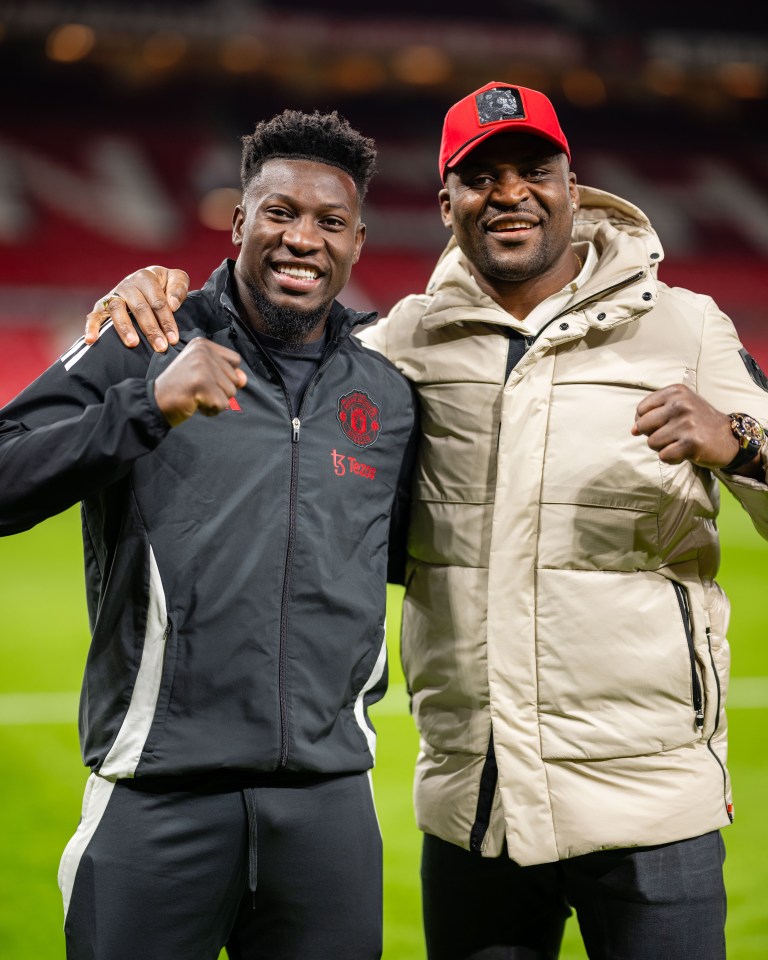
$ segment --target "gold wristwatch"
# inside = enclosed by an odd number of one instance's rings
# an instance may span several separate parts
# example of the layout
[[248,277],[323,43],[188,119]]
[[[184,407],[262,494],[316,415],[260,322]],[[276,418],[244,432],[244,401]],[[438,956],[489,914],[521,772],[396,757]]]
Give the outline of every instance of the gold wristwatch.
[[724,473],[732,473],[742,466],[755,459],[760,452],[763,445],[766,441],[766,432],[760,423],[750,415],[743,413],[730,413],[730,427],[739,444],[739,448],[734,458],[726,465],[719,469]]

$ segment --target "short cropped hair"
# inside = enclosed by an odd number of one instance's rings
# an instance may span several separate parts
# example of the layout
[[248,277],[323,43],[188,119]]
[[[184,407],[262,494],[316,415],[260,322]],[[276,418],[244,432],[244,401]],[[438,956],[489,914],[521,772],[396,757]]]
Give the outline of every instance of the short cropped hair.
[[257,123],[253,133],[242,137],[241,183],[244,191],[266,161],[273,158],[306,159],[334,166],[348,173],[355,182],[358,197],[362,202],[375,169],[377,151],[373,140],[362,135],[335,111],[324,115],[317,111],[311,114],[293,110],[287,110],[271,119]]

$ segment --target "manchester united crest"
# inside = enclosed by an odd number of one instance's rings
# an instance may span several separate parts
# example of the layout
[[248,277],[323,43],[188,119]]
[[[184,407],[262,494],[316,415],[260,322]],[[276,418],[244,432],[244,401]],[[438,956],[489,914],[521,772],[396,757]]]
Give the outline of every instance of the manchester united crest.
[[355,390],[341,397],[338,403],[337,418],[344,434],[355,444],[362,447],[369,446],[375,442],[381,429],[381,419],[379,406],[364,392],[359,390]]

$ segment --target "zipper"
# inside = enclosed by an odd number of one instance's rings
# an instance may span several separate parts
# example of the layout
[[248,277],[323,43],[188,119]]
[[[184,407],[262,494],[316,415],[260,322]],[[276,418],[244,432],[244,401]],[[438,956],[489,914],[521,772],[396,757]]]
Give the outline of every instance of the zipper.
[[278,370],[268,353],[258,344],[266,359],[273,367],[282,386],[289,414],[291,429],[291,461],[289,491],[289,509],[288,532],[281,599],[278,666],[278,684],[280,715],[280,749],[279,768],[287,767],[289,752],[289,728],[288,715],[287,670],[288,627],[289,597],[295,551],[299,463],[301,428],[301,415],[305,407],[311,391],[320,375],[336,353],[337,340],[328,344],[328,350],[306,388],[297,415],[293,415],[293,410],[290,398]]
[[727,777],[725,769],[722,762],[712,747],[712,740],[719,727],[719,721],[721,705],[721,689],[719,677],[714,660],[711,643],[711,631],[710,627],[706,627],[707,646],[716,687],[717,697],[715,720],[714,727],[710,736],[707,741],[707,747],[720,768],[723,779],[723,801],[729,821],[732,823],[734,818],[732,807],[728,804],[727,795]]
[[[288,603],[295,550],[299,460],[301,429],[301,416],[317,380],[336,354],[340,339],[330,339],[317,370],[306,387],[298,413],[294,415],[290,397],[277,367],[267,351],[252,334],[246,324],[241,324],[236,313],[227,307],[229,311],[261,354],[265,362],[275,373],[283,391],[290,420],[291,432],[291,461],[289,491],[289,509],[288,532],[281,597],[278,660],[278,687],[280,722],[280,741],[279,768],[286,768],[289,755],[289,734],[287,685]],[[375,317],[375,313],[366,316]]]
[[277,367],[267,351],[248,331],[251,340],[261,355],[266,365],[271,368],[282,388],[290,421],[291,437],[288,530],[280,608],[278,655],[278,690],[280,735],[278,768],[283,768],[287,765],[289,753],[289,733],[287,683],[288,603],[295,549],[299,458],[299,445],[301,430],[301,421],[299,416],[294,415],[290,397]]
[[[680,607],[691,659],[693,702],[696,713],[696,725],[700,730],[703,726],[703,700],[700,681],[696,669],[696,664],[692,634],[690,613],[687,592],[681,584],[672,581]],[[719,727],[719,721],[722,695],[719,676],[715,665],[711,642],[711,629],[707,625],[705,629],[708,651],[717,693],[715,720],[712,731],[707,741],[707,747],[720,769],[723,780],[723,799],[725,810],[730,822],[734,820],[732,808],[727,802],[727,776],[725,768],[712,746],[712,740]]]
[[469,848],[472,853],[481,853],[483,843],[489,826],[493,801],[498,780],[498,771],[493,740],[493,734],[491,730],[488,749],[481,774],[475,818],[470,833],[470,841]]
[[675,581],[672,581],[679,605],[688,647],[691,673],[692,697],[696,726],[700,731],[703,727],[704,721],[702,688],[696,667],[696,659],[693,638],[691,618],[687,592],[683,586]]
[[[289,745],[287,686],[286,677],[287,669],[288,621],[288,603],[295,550],[299,455],[299,444],[301,423],[299,417],[292,417],[291,422],[292,433],[291,440],[291,461],[289,491],[288,537],[286,548],[280,616],[278,671],[278,684],[280,711],[280,754],[279,767],[285,767],[288,761]],[[290,400],[286,390],[286,398],[290,414],[292,413]]]

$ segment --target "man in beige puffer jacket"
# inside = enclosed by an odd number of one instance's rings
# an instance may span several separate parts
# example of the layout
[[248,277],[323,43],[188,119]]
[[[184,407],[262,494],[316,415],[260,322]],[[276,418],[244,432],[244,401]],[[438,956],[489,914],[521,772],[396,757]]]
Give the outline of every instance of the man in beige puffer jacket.
[[719,479],[742,501],[762,535],[768,536],[765,426],[768,422],[768,384],[728,320],[709,298],[663,285],[656,276],[663,249],[646,216],[629,202],[577,184],[569,168],[569,147],[550,102],[537,92],[493,82],[453,106],[446,117],[440,160],[442,216],[454,233],[423,295],[408,297],[363,337],[413,380],[420,398],[423,437],[415,480],[402,634],[403,661],[421,741],[415,788],[417,820],[426,837],[422,870],[429,960],[556,956],[568,905],[576,908],[590,958],[723,958],[725,907],[720,829],[732,819],[731,789],[726,768],[727,600],[717,585]]
[[[709,298],[666,286],[656,278],[663,249],[645,214],[625,200],[575,183],[567,141],[550,102],[539,92],[494,81],[455,104],[446,117],[440,159],[442,217],[454,234],[423,295],[408,297],[362,336],[413,380],[420,398],[423,435],[414,488],[402,640],[404,665],[421,740],[415,787],[416,818],[425,835],[422,874],[429,960],[555,960],[568,910],[575,908],[591,960],[723,960],[725,910],[720,829],[732,820],[731,790],[726,768],[727,600],[715,581],[719,558],[716,522],[720,481],[744,504],[762,536],[768,536],[767,450],[768,382],[727,319]],[[154,273],[141,271],[116,289],[135,307],[165,302]],[[184,276],[160,269],[160,281],[183,297]],[[116,314],[115,325],[129,339],[129,319]],[[151,316],[143,326],[150,338],[161,333]]]

